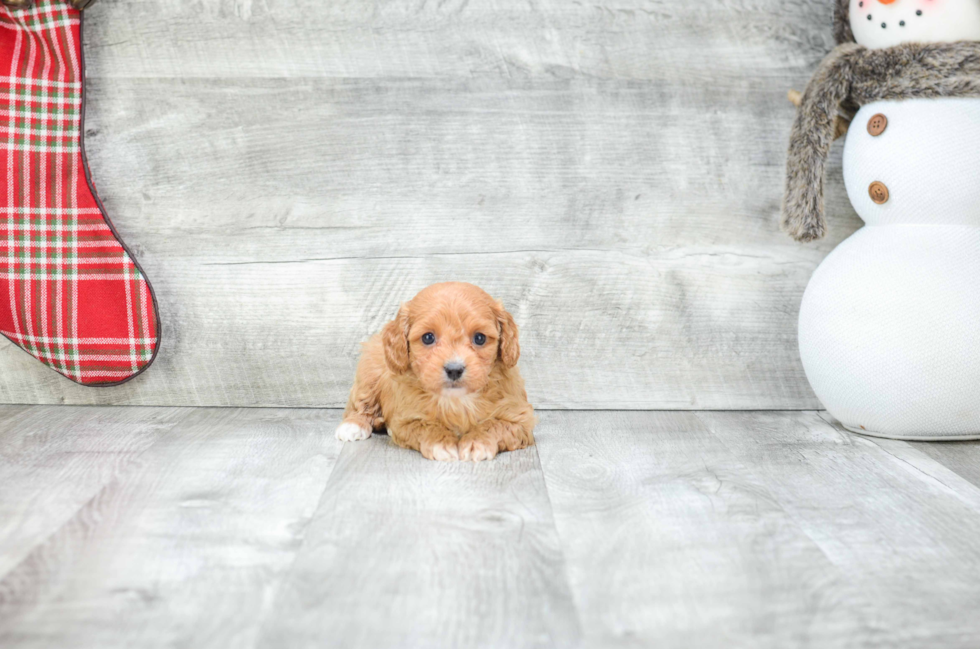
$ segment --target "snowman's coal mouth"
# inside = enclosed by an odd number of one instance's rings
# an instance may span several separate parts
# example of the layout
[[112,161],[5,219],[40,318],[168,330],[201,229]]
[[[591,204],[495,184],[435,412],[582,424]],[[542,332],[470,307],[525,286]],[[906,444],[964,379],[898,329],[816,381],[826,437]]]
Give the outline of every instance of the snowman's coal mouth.
[[[901,19],[897,22],[899,27],[905,27],[907,23],[905,19]],[[919,17],[923,15],[923,11],[919,8],[915,13],[915,17]],[[881,29],[887,29],[888,25],[887,21],[883,21],[880,25]],[[866,17],[869,22],[874,20],[872,13],[868,13]],[[864,1],[859,2],[859,7],[864,8]]]

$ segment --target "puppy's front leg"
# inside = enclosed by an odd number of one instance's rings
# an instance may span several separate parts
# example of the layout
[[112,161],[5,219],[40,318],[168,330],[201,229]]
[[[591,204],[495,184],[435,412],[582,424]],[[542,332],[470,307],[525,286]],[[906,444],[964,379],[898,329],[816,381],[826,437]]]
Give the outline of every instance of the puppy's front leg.
[[367,439],[371,437],[373,430],[379,430],[385,425],[380,400],[380,383],[384,370],[382,353],[378,343],[373,340],[368,342],[362,355],[341,424],[336,431],[336,436],[339,440],[347,442]]
[[373,429],[380,429],[384,422],[375,392],[365,388],[359,377],[352,389],[342,422],[335,431],[337,439],[347,442],[363,440],[371,437]]
[[517,423],[496,419],[492,419],[482,423],[474,429],[462,436],[459,442],[459,456],[461,460],[469,460],[477,462],[494,458],[498,452],[516,450],[535,444],[532,431],[534,424],[530,421]]
[[389,424],[388,429],[389,435],[396,444],[405,448],[420,451],[424,457],[431,460],[452,461],[459,459],[458,446],[458,436],[452,431],[447,428],[436,423],[416,419],[414,420],[403,420]]

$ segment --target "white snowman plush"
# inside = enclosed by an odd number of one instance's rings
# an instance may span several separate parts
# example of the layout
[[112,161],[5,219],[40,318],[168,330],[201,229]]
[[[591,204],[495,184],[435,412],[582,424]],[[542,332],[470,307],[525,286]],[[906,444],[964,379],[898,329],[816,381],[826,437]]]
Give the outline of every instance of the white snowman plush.
[[835,12],[838,46],[821,64],[804,93],[794,126],[788,159],[782,227],[801,242],[824,235],[823,176],[836,122],[851,116],[843,153],[844,180],[849,200],[866,225],[840,244],[816,270],[804,294],[800,310],[799,337],[801,359],[812,388],[829,412],[851,431],[883,437],[932,440],[980,438],[980,0],[840,0]]

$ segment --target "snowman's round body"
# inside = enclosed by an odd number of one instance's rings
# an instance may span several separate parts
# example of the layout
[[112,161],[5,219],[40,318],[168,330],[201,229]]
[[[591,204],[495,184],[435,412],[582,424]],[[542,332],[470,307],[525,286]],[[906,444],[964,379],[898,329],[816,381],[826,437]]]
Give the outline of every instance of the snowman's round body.
[[866,225],[836,248],[815,271],[801,304],[799,335],[801,356],[809,382],[828,411],[849,429],[863,433],[910,439],[980,438],[980,99],[947,98],[876,102],[862,107],[852,122],[844,148],[844,178],[849,198]]
[[[906,439],[980,439],[980,98],[934,98],[874,102],[862,107],[850,125],[844,150],[844,179],[850,201],[866,226],[839,245],[816,270],[805,292],[800,313],[799,337],[802,362],[812,387],[829,412],[852,431]],[[873,50],[907,43],[980,41],[980,0],[847,0],[850,28],[857,43]]]

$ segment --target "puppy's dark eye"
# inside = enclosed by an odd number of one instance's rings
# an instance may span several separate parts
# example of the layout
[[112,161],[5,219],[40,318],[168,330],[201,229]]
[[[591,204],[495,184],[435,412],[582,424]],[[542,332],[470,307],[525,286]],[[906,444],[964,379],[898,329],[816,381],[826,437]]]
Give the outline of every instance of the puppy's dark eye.
[[434,344],[436,339],[434,333],[428,332],[421,337],[421,341],[426,345],[430,345]]
[[474,344],[478,346],[483,346],[486,342],[487,339],[484,333],[476,333],[473,338]]

